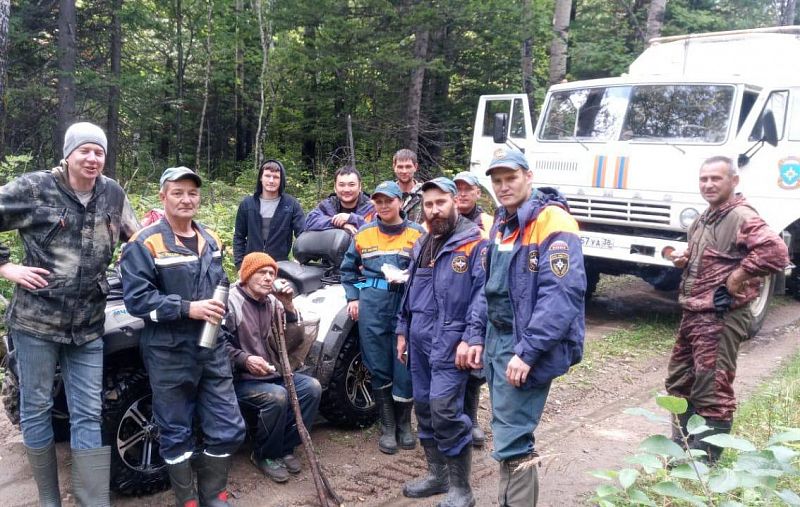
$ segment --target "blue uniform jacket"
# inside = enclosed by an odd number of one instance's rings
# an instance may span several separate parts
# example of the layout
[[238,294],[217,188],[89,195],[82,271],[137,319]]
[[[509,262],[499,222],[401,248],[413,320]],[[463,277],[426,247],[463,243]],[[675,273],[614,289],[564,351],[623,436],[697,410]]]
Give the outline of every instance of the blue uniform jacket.
[[[341,212],[340,201],[336,195],[333,195],[321,201],[318,206],[307,215],[305,227],[306,230],[324,230],[333,229],[332,221],[332,217]],[[359,228],[373,220],[374,216],[374,207],[370,199],[366,194],[362,193],[357,202],[357,207],[355,212],[351,213],[347,223]]]
[[142,333],[142,340],[155,346],[174,346],[185,340],[198,340],[204,321],[189,319],[189,302],[207,299],[211,297],[216,286],[227,278],[222,266],[221,242],[215,234],[196,223],[192,224],[198,235],[199,256],[176,241],[175,236],[168,222],[163,219],[137,233],[123,248],[120,261],[122,274],[124,302],[129,313],[144,320],[145,327]]
[[526,385],[542,385],[567,372],[571,366],[582,360],[585,329],[584,302],[586,283],[581,243],[577,223],[569,213],[567,203],[557,191],[547,188],[534,190],[530,199],[518,209],[520,228],[510,237],[503,241],[500,227],[505,223],[506,209],[500,209],[490,235],[492,239],[487,256],[487,272],[490,272],[491,249],[510,249],[512,256],[508,277],[509,294],[514,318],[513,332],[516,340],[515,354],[532,367]]
[[[434,330],[434,342],[431,351],[431,362],[438,365],[445,364],[454,366],[456,348],[462,340],[470,345],[484,345],[486,310],[486,300],[484,292],[485,271],[481,261],[486,254],[486,242],[482,239],[479,227],[464,217],[460,217],[455,230],[436,255],[432,277],[433,283],[422,289],[432,291],[435,304],[433,314],[436,319]],[[409,338],[412,316],[409,294],[421,252],[427,245],[431,235],[427,234],[415,244],[409,269],[409,282],[399,312],[396,333]]]

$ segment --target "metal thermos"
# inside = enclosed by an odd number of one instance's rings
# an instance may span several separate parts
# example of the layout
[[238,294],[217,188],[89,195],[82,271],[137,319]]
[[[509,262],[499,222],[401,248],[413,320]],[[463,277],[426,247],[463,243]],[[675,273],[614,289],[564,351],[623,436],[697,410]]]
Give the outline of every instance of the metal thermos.
[[[205,322],[198,342],[198,346],[206,348],[213,348],[216,346],[219,327],[221,323],[221,319],[216,324],[208,321]],[[229,282],[223,279],[215,289],[213,294],[212,299],[219,301],[226,307],[227,306],[229,291]]]

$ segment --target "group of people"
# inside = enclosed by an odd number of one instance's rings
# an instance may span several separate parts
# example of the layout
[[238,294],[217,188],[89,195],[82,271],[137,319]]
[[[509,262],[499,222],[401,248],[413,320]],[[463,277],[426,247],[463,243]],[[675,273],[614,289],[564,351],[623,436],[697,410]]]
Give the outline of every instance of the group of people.
[[[177,506],[228,506],[227,480],[233,454],[245,439],[245,420],[253,420],[251,462],[270,479],[282,483],[302,468],[293,450],[301,442],[284,383],[284,367],[294,370],[303,360],[305,335],[290,285],[279,282],[277,261],[287,259],[294,239],[304,230],[344,229],[353,237],[340,269],[350,318],[357,322],[362,352],[380,414],[379,450],[389,454],[421,444],[427,463],[427,474],[402,486],[405,497],[419,498],[446,493],[442,507],[475,505],[470,483],[471,450],[486,440],[476,418],[482,383],[488,384],[492,410],[493,458],[499,462],[498,503],[502,506],[536,505],[538,494],[537,466],[519,466],[536,456],[534,436],[552,381],[583,358],[586,277],[578,226],[561,194],[551,188],[535,188],[527,156],[516,150],[498,150],[486,171],[500,206],[493,217],[479,208],[480,184],[470,172],[420,183],[414,178],[418,165],[415,152],[401,149],[392,159],[397,180],[383,182],[368,196],[354,167],[344,167],[335,172],[334,193],[306,216],[297,200],[286,192],[286,171],[278,160],[267,160],[260,168],[254,194],[243,200],[237,212],[233,247],[239,279],[231,288],[227,306],[213,297],[216,287],[229,283],[222,265],[223,246],[216,233],[194,220],[200,204],[201,177],[186,167],[167,168],[161,176],[159,194],[165,217],[140,230],[122,187],[102,174],[106,150],[105,133],[91,123],[76,123],[66,131],[62,162],[53,170],[28,173],[0,187],[0,230],[18,230],[25,249],[23,262],[12,263],[8,248],[0,245],[0,275],[17,285],[5,318],[19,359],[21,427],[41,506],[60,506],[57,462],[50,419],[51,391],[57,362],[63,375],[70,414],[73,495],[80,506],[109,506],[109,449],[101,439],[103,320],[107,284],[104,274],[118,242],[126,242],[120,257],[125,308],[144,320],[140,350],[151,381],[154,415]],[[684,273],[680,296],[684,316],[670,363],[667,391],[690,400],[690,413],[675,422],[679,429],[693,412],[705,416],[711,433],[729,431],[735,406],[732,387],[737,349],[748,326],[747,304],[758,290],[757,278],[788,265],[786,246],[734,189],[739,180],[733,160],[715,156],[700,167],[700,190],[709,207],[689,230],[689,250],[672,256]],[[322,391],[316,379],[294,372],[302,423],[312,425]],[[206,325],[220,326],[217,343],[200,347],[198,338]],[[704,446],[713,460],[719,451],[696,438],[689,445]],[[194,420],[199,420],[203,447],[197,450]],[[283,347],[290,364],[280,361]],[[416,413],[417,435],[410,423]]]

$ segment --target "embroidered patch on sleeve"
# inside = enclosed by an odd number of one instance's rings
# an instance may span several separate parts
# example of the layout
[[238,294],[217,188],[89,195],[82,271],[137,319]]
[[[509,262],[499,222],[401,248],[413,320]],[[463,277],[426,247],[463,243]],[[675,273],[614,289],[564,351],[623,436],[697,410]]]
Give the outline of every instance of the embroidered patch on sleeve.
[[534,250],[529,252],[528,257],[528,268],[530,272],[539,272],[539,254],[538,250]]
[[549,261],[552,272],[558,277],[560,278],[564,277],[567,273],[569,269],[569,255],[565,253],[554,253],[549,256]]
[[467,258],[462,255],[454,257],[451,263],[452,268],[454,272],[459,273],[463,273],[467,271],[468,265]]
[[568,251],[569,249],[568,245],[565,241],[559,240],[557,240],[552,243],[549,247],[548,251]]

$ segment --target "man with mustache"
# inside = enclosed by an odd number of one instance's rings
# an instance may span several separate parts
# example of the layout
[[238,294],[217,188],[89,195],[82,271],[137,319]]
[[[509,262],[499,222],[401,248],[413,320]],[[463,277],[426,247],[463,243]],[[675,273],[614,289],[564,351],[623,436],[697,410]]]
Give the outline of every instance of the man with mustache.
[[371,222],[374,217],[374,207],[368,196],[362,192],[361,174],[353,166],[344,166],[337,170],[334,177],[335,193],[319,203],[317,207],[308,214],[306,221],[305,230],[316,231],[336,228],[345,229],[352,237],[364,223]]
[[492,425],[494,441],[493,457],[500,463],[499,506],[537,505],[538,497],[538,475],[536,466],[518,467],[534,457],[534,434],[544,407],[552,380],[565,373],[582,359],[584,336],[584,301],[586,286],[581,243],[577,223],[569,213],[566,201],[553,189],[532,187],[533,179],[526,157],[517,150],[499,150],[486,172],[501,206],[490,234],[486,270],[485,294],[487,299],[488,319],[484,359],[493,412]]
[[465,388],[472,369],[481,367],[485,324],[484,270],[481,263],[486,247],[477,225],[458,214],[454,198],[457,186],[450,180],[440,176],[422,185],[422,204],[428,231],[415,245],[412,262],[409,268],[409,281],[399,315],[397,330],[397,351],[399,359],[403,359],[408,340],[414,402],[418,423],[418,435],[428,463],[428,476],[404,484],[403,493],[406,497],[419,498],[447,492],[447,496],[441,506],[472,506],[475,502],[469,483],[472,445],[472,422],[464,410]]

